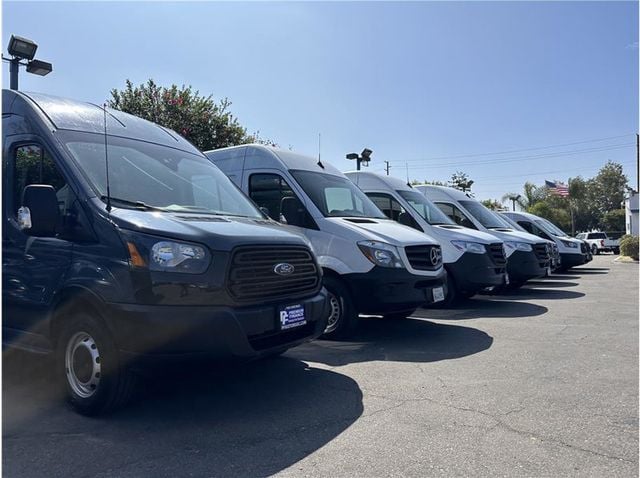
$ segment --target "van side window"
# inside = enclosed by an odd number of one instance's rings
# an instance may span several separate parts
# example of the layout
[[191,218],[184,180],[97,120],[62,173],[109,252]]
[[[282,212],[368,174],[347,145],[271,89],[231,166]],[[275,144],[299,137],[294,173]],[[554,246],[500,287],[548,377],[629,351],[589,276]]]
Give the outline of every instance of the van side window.
[[530,222],[526,221],[517,221],[518,224],[522,227],[528,232],[532,234],[534,234],[533,230],[533,226]]
[[39,145],[32,144],[18,147],[15,151],[12,189],[13,187],[13,196],[12,213],[15,218],[17,211],[22,203],[22,195],[25,187],[32,184],[45,184],[53,186],[57,194],[61,217],[63,217],[75,198],[69,187],[57,168],[49,154]]
[[398,221],[399,216],[403,213],[406,213],[405,209],[401,206],[401,204],[391,196],[387,194],[377,193],[365,193],[387,217],[396,221]]
[[313,220],[300,200],[284,178],[276,174],[262,173],[252,174],[249,179],[249,196],[259,207],[267,209],[269,215],[273,220],[296,226],[310,228],[317,228]]
[[374,203],[388,218],[405,225],[424,232],[423,230],[410,213],[406,211],[398,201],[390,195],[382,193],[365,193]]
[[453,204],[447,203],[435,202],[441,211],[451,219],[457,224],[461,226],[473,229],[478,229],[469,218],[457,207]]

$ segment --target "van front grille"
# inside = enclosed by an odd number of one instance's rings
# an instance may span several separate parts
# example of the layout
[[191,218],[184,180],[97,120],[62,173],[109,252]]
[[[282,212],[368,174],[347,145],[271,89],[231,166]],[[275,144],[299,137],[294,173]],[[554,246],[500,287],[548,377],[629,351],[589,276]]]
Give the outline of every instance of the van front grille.
[[405,247],[405,251],[408,260],[412,268],[416,270],[437,270],[442,264],[442,253],[440,245],[419,245],[417,246],[409,246]]
[[549,260],[550,260],[548,247],[546,243],[538,243],[534,245],[534,251],[536,256],[542,267],[547,267]]
[[309,249],[304,247],[288,246],[253,246],[238,248],[233,252],[228,275],[228,290],[232,298],[238,302],[248,303],[270,301],[285,298],[289,299],[312,294],[320,288],[321,278],[320,272]]
[[507,262],[506,256],[504,250],[503,243],[493,243],[488,246],[489,253],[495,265],[500,268],[505,267]]

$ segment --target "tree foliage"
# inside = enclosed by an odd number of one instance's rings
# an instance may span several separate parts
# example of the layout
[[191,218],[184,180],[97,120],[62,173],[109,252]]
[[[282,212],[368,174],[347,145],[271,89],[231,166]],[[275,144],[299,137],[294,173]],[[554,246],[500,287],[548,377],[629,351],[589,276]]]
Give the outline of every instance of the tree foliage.
[[449,182],[449,186],[460,190],[464,192],[470,192],[474,181],[470,179],[466,173],[460,171],[456,171],[451,177]]
[[249,135],[246,130],[230,112],[231,101],[226,97],[216,102],[211,95],[203,96],[189,86],[178,87],[174,84],[167,88],[158,85],[150,78],[145,84],[135,86],[127,79],[124,90],[112,89],[108,105],[112,108],[135,115],[174,130],[192,143],[201,151],[254,142],[260,142],[264,144],[273,144],[269,141],[261,140],[257,134]]
[[[623,201],[628,180],[620,164],[608,161],[601,169],[596,176],[590,179],[585,179],[579,176],[568,180],[569,198],[550,194],[547,188],[543,186],[537,186],[528,182],[524,184],[523,192],[517,202],[521,209],[545,218],[556,224],[562,229],[574,232],[598,229],[609,231],[619,231],[624,230],[624,211],[620,209]],[[501,197],[503,201],[509,200],[513,197],[517,197],[518,193],[508,193]]]
[[495,199],[488,199],[480,201],[482,204],[489,209],[496,211],[502,210],[503,206],[501,202]]

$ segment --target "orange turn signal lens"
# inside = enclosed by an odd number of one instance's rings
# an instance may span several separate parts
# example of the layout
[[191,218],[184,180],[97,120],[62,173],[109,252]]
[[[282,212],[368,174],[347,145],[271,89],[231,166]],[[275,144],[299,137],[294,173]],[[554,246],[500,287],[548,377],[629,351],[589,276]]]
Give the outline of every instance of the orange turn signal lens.
[[130,264],[135,267],[147,267],[146,261],[142,257],[134,243],[130,242],[127,242],[127,246],[130,258]]

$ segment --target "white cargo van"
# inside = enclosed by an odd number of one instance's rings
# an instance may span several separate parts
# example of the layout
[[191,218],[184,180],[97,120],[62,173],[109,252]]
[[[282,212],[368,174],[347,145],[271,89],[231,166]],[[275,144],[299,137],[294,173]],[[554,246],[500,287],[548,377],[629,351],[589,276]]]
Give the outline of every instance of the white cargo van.
[[507,259],[507,270],[510,287],[518,287],[522,285],[528,280],[547,275],[550,268],[549,244],[538,237],[525,232],[514,230],[510,224],[476,200],[459,190],[447,187],[427,185],[421,185],[414,187],[424,194],[436,204],[442,211],[459,225],[489,233],[498,237],[504,242]]
[[331,311],[325,335],[332,338],[346,337],[354,330],[359,314],[394,316],[405,317],[422,305],[445,300],[446,294],[446,275],[442,262],[442,250],[436,241],[428,235],[390,220],[372,203],[370,199],[343,174],[329,163],[321,163],[316,159],[288,151],[257,145],[244,145],[205,152],[207,156],[241,188],[272,219],[286,224],[308,238],[324,273],[323,283],[329,292]]
[[501,286],[505,283],[506,259],[502,240],[490,234],[476,230],[465,228],[456,224],[433,203],[422,194],[400,179],[369,172],[355,171],[345,173],[388,217],[400,223],[426,233],[438,241],[442,248],[444,265],[447,272],[447,304],[453,303],[458,297],[470,297],[481,290]]
[[589,261],[587,251],[583,241],[579,239],[569,237],[565,232],[560,229],[548,220],[532,214],[524,212],[504,212],[503,214],[514,221],[530,233],[548,240],[554,241],[558,248],[561,260],[559,270],[564,271],[575,266],[584,264]]

